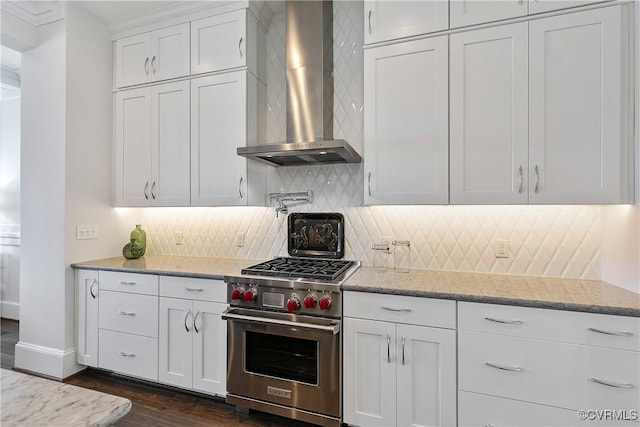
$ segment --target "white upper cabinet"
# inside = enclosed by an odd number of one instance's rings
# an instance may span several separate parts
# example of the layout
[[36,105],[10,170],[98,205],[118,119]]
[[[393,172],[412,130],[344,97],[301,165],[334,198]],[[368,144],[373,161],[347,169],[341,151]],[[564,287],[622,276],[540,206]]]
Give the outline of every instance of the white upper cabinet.
[[403,1],[377,0],[364,0],[364,40],[365,44],[369,44],[443,30],[448,28],[448,1]]
[[261,70],[258,70],[258,56],[265,55],[264,37],[256,20],[248,10],[243,9],[194,21],[191,24],[191,73],[196,74],[232,69],[246,66],[257,75],[261,75]]
[[528,139],[527,125],[528,103],[528,26],[526,22],[458,33],[450,35],[450,198],[452,204],[496,204],[527,203]]
[[134,89],[118,92],[115,97],[115,184],[114,197],[116,206],[188,206],[190,202],[189,193],[190,186],[189,97],[189,81]]
[[[237,155],[237,148],[255,142],[257,130],[256,118],[259,114],[256,106],[257,88],[260,84],[254,76],[246,71],[235,71],[227,73],[193,79],[191,83],[191,155],[191,201],[194,206],[246,205],[250,203],[248,198],[254,196],[254,188],[248,185],[249,165],[247,159]],[[264,192],[256,197],[264,203]],[[262,180],[258,179],[251,180],[254,186]]]
[[116,56],[115,63],[116,86],[118,88],[190,75],[189,62],[189,22],[158,30],[116,40],[115,47]]
[[625,104],[627,100],[627,80],[625,66],[625,37],[624,15],[630,11],[625,6],[616,6],[562,15],[529,22],[529,148],[530,152],[529,189],[529,203],[627,203],[630,198],[628,170],[629,148]]
[[449,0],[450,12],[451,28],[455,28],[487,22],[518,17],[527,15],[527,1],[514,1],[496,0],[492,1],[474,0]]
[[446,204],[448,200],[448,36],[441,36],[433,38],[407,42],[365,50],[364,59],[365,117],[365,204]]
[[513,18],[540,13],[570,8],[604,1],[602,0],[516,0],[511,1],[501,0],[450,0],[450,22],[451,28],[455,28]]

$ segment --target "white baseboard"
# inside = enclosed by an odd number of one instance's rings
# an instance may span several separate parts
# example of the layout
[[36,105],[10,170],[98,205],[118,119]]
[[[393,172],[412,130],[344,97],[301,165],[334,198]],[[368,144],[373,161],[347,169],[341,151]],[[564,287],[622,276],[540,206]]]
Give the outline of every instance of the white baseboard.
[[0,301],[0,317],[15,320],[19,320],[19,307],[20,307],[19,303],[7,301]]
[[64,350],[60,350],[19,341],[16,345],[15,350],[15,368],[38,374],[55,379],[62,380],[85,368],[76,363],[76,352],[75,348]]

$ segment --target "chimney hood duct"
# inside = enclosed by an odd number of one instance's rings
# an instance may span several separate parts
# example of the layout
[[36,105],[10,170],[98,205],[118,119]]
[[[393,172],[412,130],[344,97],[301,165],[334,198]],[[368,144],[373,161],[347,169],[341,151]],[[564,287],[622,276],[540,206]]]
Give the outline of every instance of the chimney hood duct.
[[361,157],[346,141],[333,138],[333,18],[332,1],[286,1],[286,129],[287,141],[283,143],[243,147],[237,148],[237,154],[255,160],[275,166],[309,165],[323,163],[361,163]]

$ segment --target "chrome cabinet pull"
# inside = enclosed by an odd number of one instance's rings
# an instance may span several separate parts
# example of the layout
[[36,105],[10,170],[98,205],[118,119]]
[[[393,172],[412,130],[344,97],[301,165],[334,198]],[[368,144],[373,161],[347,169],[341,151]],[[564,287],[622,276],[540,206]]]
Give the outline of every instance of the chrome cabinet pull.
[[192,313],[188,309],[184,319],[184,325],[187,332],[190,332],[190,330],[188,326],[187,320],[190,314]]
[[614,331],[609,331],[596,328],[590,328],[592,327],[588,328],[587,329],[587,330],[593,332],[608,335],[629,337],[635,335],[631,332],[627,331],[622,331],[618,332]]
[[240,57],[243,57],[244,55],[242,51],[241,46],[243,42],[243,37],[240,37],[239,41],[238,46]]
[[369,10],[368,17],[368,30],[369,34],[372,34],[371,18],[372,14],[372,10]]
[[536,185],[534,191],[536,194],[539,193],[540,176],[539,169],[538,165],[535,165],[534,172],[535,170],[536,178],[537,178]]
[[371,172],[369,172],[368,175],[368,195],[370,196],[372,195],[371,190]]
[[122,279],[119,283],[119,284],[124,285],[136,285],[136,282],[132,281],[122,281]]
[[148,56],[145,60],[144,65],[146,75],[149,76],[149,60]]
[[155,190],[156,185],[156,181],[153,181],[153,183],[151,187],[151,195],[153,200],[155,200],[156,199]]
[[241,199],[244,197],[242,192],[242,188],[243,178],[242,176],[239,181],[239,185],[238,189],[239,191],[239,195]]
[[591,377],[586,378],[592,382],[603,385],[611,387],[618,388],[629,389],[634,388],[634,385],[629,383],[616,383]]
[[125,316],[134,316],[137,314],[134,312],[126,312],[122,310],[119,310],[119,314]]
[[404,367],[405,363],[405,336],[402,336],[402,364]]
[[523,324],[523,322],[519,320],[505,320],[488,317],[485,317],[485,320],[497,323],[504,324],[515,325],[519,325]]
[[410,308],[395,308],[387,306],[382,306],[382,309],[394,312],[412,312],[412,309]]
[[523,171],[523,167],[521,166],[519,167],[519,171],[520,183],[518,193],[521,194],[523,193],[523,186],[524,182]]
[[149,183],[150,182],[146,182],[144,189],[144,196],[146,200],[149,200],[149,197],[147,191],[148,191]]
[[120,356],[127,357],[135,357],[137,356],[133,353],[127,353],[120,351],[119,354]]
[[387,355],[388,363],[390,363],[390,339],[391,337],[389,333],[387,336]]
[[193,322],[193,326],[196,333],[199,333],[199,329],[197,327],[197,319],[200,314],[201,314],[200,310],[197,310],[194,316]]
[[524,369],[520,367],[514,366],[506,366],[493,363],[489,362],[485,362],[485,365],[494,368],[501,370],[509,371],[514,372],[522,372]]
[[154,55],[151,62],[152,71],[155,76],[157,73],[156,62],[157,64],[156,57],[155,55]]
[[203,292],[203,288],[197,288],[186,287],[184,288],[186,291],[193,292]]
[[89,288],[90,294],[93,299],[96,299],[97,296],[93,291],[94,286],[97,284],[97,279],[94,278],[91,283],[90,287]]

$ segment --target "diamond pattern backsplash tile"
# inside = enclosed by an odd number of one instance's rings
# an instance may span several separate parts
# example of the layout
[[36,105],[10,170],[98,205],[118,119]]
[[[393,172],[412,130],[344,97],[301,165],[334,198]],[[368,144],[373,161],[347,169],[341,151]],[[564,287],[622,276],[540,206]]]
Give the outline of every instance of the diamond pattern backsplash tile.
[[[268,191],[314,191],[314,203],[291,209],[297,211],[335,211],[344,213],[346,221],[346,259],[360,259],[364,265],[373,265],[371,245],[384,237],[411,241],[411,267],[419,268],[599,279],[602,211],[600,206],[378,206],[362,207],[364,187],[362,164],[277,168],[271,169],[268,179]],[[286,238],[286,215],[277,217],[273,208],[243,207],[220,207],[216,208],[143,208],[142,218],[148,237],[149,253],[258,259],[287,255]],[[345,139],[363,155],[363,149],[363,3],[359,1],[334,1],[334,136]],[[267,97],[267,142],[283,141],[285,136],[284,15],[274,17],[268,32]],[[495,258],[494,245],[496,239],[508,239],[511,254],[509,258]],[[238,232],[246,234],[245,246],[236,246]],[[184,245],[175,245],[175,232],[181,232],[184,237]]]

